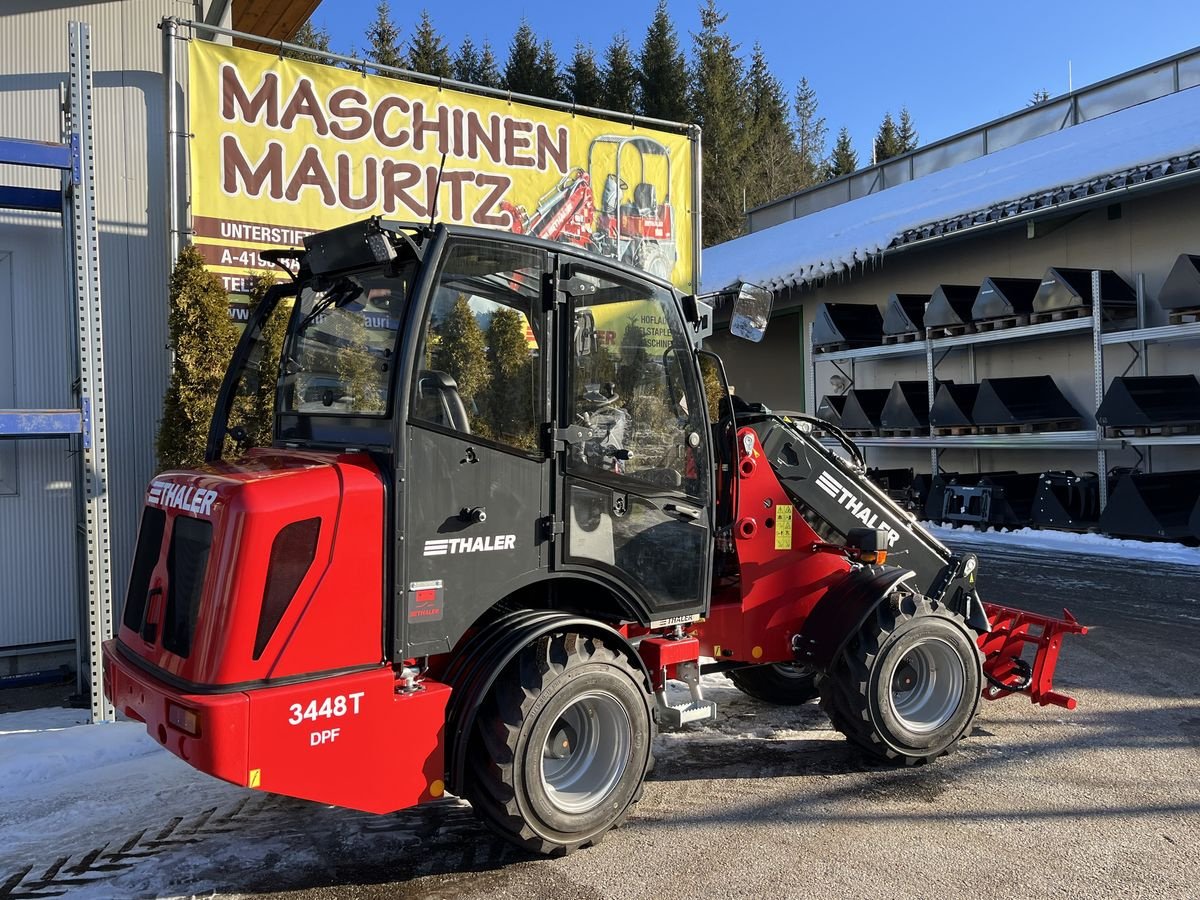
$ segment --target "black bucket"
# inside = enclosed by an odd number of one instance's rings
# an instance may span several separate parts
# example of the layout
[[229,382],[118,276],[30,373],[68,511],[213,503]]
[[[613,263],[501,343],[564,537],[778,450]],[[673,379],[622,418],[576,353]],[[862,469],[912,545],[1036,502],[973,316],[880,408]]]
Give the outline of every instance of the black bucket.
[[1188,541],[1200,540],[1200,470],[1146,474],[1136,472],[1127,474],[1119,479],[1100,518],[1100,530],[1115,536]]
[[1020,527],[1030,524],[1040,476],[1033,473],[995,472],[965,478],[961,476],[947,484],[943,498],[942,520],[949,523],[988,526]]
[[1163,285],[1158,297],[1159,306],[1165,310],[1200,308],[1200,255],[1181,254],[1177,259]]
[[929,414],[929,424],[935,428],[967,427],[973,425],[972,413],[980,386],[976,384],[957,384],[953,382],[942,382],[937,389],[933,405]]
[[905,294],[895,293],[889,296],[883,317],[883,333],[889,335],[908,334],[912,333],[923,334],[924,328],[925,309],[931,298],[929,294]]
[[846,395],[826,395],[821,398],[815,416],[835,426],[842,427],[842,415],[846,402]]
[[1033,311],[1033,301],[1041,284],[1040,279],[988,277],[981,285],[974,301],[971,313],[973,320],[978,321],[1000,318],[1027,316]]
[[842,414],[842,428],[849,431],[875,431],[879,430],[882,411],[890,393],[890,389],[853,389],[846,395],[847,399]]
[[1096,414],[1097,422],[1103,426],[1119,428],[1154,427],[1200,424],[1200,383],[1194,374],[1172,376],[1138,376],[1116,377],[1110,385]]
[[884,429],[914,430],[929,428],[929,413],[928,384],[924,381],[895,381],[880,414],[880,427]]
[[1070,425],[1081,425],[1081,415],[1063,395],[1050,375],[982,379],[971,417],[977,426],[1030,425],[1055,422]]
[[866,473],[868,478],[880,488],[895,502],[905,508],[910,508],[914,478],[914,471],[910,468],[897,468],[891,469],[869,468]]
[[817,308],[813,325],[812,340],[814,347],[858,348],[877,345],[882,342],[882,317],[878,308],[872,304],[844,304],[822,303]]
[[1099,476],[1095,473],[1076,474],[1070,471],[1053,471],[1040,474],[1036,497],[1033,504],[1032,524],[1037,527],[1074,530],[1083,530],[1097,525],[1100,516],[1099,497]]
[[[1084,315],[1094,312],[1097,298],[1092,296],[1092,270],[1080,268],[1052,267],[1045,273],[1033,302],[1033,313],[1068,314],[1075,312]],[[1100,310],[1102,318],[1109,321],[1135,317],[1137,312],[1137,295],[1133,288],[1113,270],[1100,270]]]
[[937,287],[931,295],[925,311],[924,324],[927,328],[951,327],[968,325],[972,320],[971,310],[979,290],[978,286],[951,284],[942,284]]

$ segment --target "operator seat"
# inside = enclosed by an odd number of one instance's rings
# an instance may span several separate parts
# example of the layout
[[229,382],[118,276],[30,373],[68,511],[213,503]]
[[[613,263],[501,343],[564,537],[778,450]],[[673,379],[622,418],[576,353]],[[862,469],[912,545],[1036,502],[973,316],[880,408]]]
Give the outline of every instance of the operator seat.
[[468,416],[455,379],[445,372],[433,370],[423,370],[419,373],[417,397],[421,417],[441,424],[467,434],[471,432]]

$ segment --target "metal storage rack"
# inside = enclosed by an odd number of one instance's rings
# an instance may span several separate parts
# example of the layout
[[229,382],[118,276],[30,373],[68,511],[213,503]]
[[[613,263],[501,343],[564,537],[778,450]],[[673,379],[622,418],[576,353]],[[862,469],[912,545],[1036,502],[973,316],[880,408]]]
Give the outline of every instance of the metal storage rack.
[[77,656],[80,685],[89,691],[92,721],[113,721],[113,708],[103,696],[101,644],[113,631],[109,515],[107,491],[107,457],[98,227],[96,219],[90,31],[86,23],[70,22],[69,27],[69,79],[62,101],[62,143],[0,138],[0,163],[56,170],[61,173],[61,190],[0,186],[0,208],[59,213],[63,219],[65,264],[74,302],[78,353],[76,379],[80,408],[65,410],[0,410],[0,439],[39,439],[60,438],[77,442],[80,476],[76,485],[80,510],[79,531],[80,588],[87,599],[86,616],[81,611]]
[[[832,363],[853,385],[857,362],[925,355],[929,402],[931,407],[937,386],[936,369],[952,350],[967,350],[969,381],[976,382],[975,347],[998,342],[1024,342],[1050,339],[1064,334],[1091,333],[1093,346],[1094,411],[1100,406],[1105,390],[1103,347],[1116,344],[1135,345],[1135,357],[1123,374],[1139,363],[1143,375],[1148,373],[1147,344],[1200,340],[1200,322],[1104,332],[1102,315],[1093,315],[950,337],[932,338],[927,328],[924,338],[904,343],[810,354],[806,409],[811,415],[816,409],[816,364],[823,362]],[[867,447],[917,448],[930,450],[932,473],[940,470],[940,455],[946,449],[1061,449],[1090,450],[1097,453],[1097,472],[1108,472],[1107,455],[1110,450],[1148,448],[1165,445],[1200,445],[1200,435],[1172,435],[1108,438],[1099,424],[1095,429],[1017,434],[855,438],[855,443]],[[1145,299],[1144,276],[1137,276],[1138,322],[1145,323]],[[1092,297],[1100,296],[1100,271],[1092,271]],[[1107,481],[1099,478],[1101,509],[1107,502]],[[812,329],[809,325],[808,346],[812,348]]]

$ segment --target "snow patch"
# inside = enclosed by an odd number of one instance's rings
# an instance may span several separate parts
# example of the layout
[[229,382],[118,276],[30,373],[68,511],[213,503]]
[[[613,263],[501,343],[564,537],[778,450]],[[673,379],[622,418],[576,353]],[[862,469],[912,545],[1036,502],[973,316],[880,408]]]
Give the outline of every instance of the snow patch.
[[1046,531],[1024,528],[1009,530],[991,528],[980,530],[972,526],[948,526],[922,522],[923,526],[942,542],[1000,546],[1042,550],[1200,567],[1200,548],[1189,547],[1176,543],[1120,539],[1098,534]]

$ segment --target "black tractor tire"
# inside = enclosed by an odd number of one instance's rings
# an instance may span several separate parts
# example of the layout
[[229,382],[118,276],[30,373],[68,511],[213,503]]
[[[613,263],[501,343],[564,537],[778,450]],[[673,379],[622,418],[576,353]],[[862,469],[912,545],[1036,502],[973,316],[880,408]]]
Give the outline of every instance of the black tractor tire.
[[755,699],[771,704],[789,706],[802,705],[817,697],[819,693],[816,684],[817,674],[814,669],[796,664],[774,663],[761,665],[748,666],[728,671],[727,676],[741,692]]
[[822,707],[837,730],[869,755],[897,765],[920,765],[947,753],[972,726],[980,704],[982,685],[982,659],[974,634],[961,617],[920,594],[896,593],[879,605],[830,668],[817,679]]
[[576,633],[560,633],[538,639],[524,649],[499,678],[480,709],[468,762],[466,796],[485,825],[497,835],[525,850],[541,854],[562,854],[598,842],[608,830],[621,824],[642,794],[643,782],[650,765],[655,724],[651,696],[643,673],[621,652],[606,645],[599,637]]

